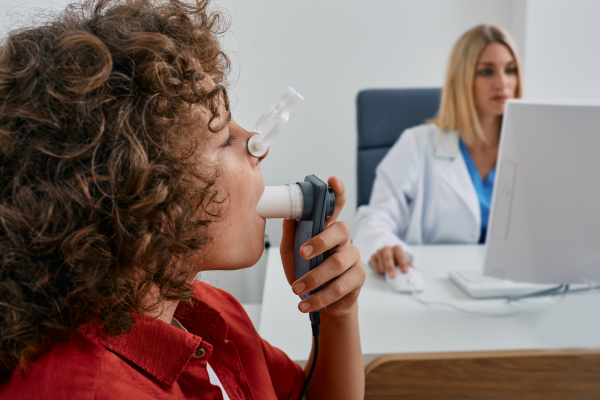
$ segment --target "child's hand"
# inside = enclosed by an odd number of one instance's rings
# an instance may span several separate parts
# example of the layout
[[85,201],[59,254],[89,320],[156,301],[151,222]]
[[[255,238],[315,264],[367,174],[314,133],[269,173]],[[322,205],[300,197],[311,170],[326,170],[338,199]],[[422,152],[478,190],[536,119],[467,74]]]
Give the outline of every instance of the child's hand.
[[300,249],[301,256],[306,259],[312,259],[320,254],[324,254],[324,260],[321,264],[298,280],[294,281],[295,277],[294,262],[294,250],[295,220],[283,220],[283,234],[280,249],[283,265],[288,281],[297,295],[302,295],[324,284],[325,288],[307,298],[299,303],[299,309],[303,312],[311,312],[327,307],[325,312],[331,316],[345,316],[355,304],[365,279],[365,271],[361,261],[359,251],[350,241],[350,230],[347,223],[336,221],[346,201],[345,187],[336,177],[331,177],[328,181],[328,185],[333,189],[335,197],[335,208],[333,216],[325,220],[325,231],[306,242]]

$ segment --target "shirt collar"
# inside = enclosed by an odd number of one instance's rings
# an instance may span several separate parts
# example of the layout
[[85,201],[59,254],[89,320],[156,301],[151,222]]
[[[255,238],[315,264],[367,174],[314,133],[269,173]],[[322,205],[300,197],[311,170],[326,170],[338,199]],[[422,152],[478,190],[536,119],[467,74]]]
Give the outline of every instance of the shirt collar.
[[85,326],[81,330],[115,353],[127,359],[151,375],[156,379],[170,387],[177,379],[197,349],[202,346],[206,352],[205,360],[209,358],[214,347],[202,338],[213,341],[225,342],[227,337],[227,327],[220,313],[201,300],[202,294],[198,284],[192,284],[194,299],[192,305],[180,303],[174,315],[189,332],[186,332],[162,321],[147,315],[134,315],[135,324],[131,331],[123,335],[115,336],[109,336],[104,330],[101,324],[93,323]]
[[145,315],[135,317],[136,323],[130,332],[120,336],[109,336],[99,324],[86,326],[83,331],[112,351],[125,358],[168,386],[172,386],[198,347],[202,346],[208,351],[212,350],[209,344],[204,344],[201,337],[192,334],[181,330],[162,321]]
[[204,337],[210,338],[218,342],[225,342],[227,337],[228,328],[220,312],[210,306],[202,300],[208,300],[203,298],[203,293],[197,284],[192,287],[194,291],[194,297],[193,304],[189,305],[182,303],[179,304],[175,313],[175,316],[184,327],[191,333]]

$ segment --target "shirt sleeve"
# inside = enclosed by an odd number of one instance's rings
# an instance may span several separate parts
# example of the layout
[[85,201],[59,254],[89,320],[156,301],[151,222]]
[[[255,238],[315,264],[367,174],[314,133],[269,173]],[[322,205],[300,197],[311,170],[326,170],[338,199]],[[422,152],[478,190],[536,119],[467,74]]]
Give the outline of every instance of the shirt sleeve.
[[279,400],[297,399],[305,382],[304,372],[300,365],[294,362],[281,350],[272,346],[265,340],[261,339],[262,348],[263,352],[276,395]]
[[383,159],[376,169],[376,176],[369,204],[360,207],[357,212],[355,234],[352,242],[359,249],[363,265],[370,265],[369,260],[374,253],[383,247],[400,245],[403,249],[408,260],[412,262],[412,256],[409,246],[404,242],[411,218],[411,206],[415,199],[417,194],[416,178],[420,176],[420,157],[413,131],[409,129],[402,134],[400,138]]

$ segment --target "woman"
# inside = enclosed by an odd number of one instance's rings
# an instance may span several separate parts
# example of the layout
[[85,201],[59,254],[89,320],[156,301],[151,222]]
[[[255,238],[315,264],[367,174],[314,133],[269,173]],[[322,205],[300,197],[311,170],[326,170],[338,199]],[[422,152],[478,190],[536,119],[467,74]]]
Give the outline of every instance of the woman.
[[397,266],[405,273],[412,264],[412,256],[408,244],[485,243],[499,143],[501,122],[505,103],[509,98],[521,98],[522,90],[519,77],[520,63],[515,44],[506,32],[495,26],[480,25],[466,32],[454,46],[450,58],[438,118],[426,124],[406,130],[384,158],[378,167],[369,206],[359,207],[353,243],[360,249],[362,260],[379,273],[386,273],[395,278]]
[[[262,253],[265,221],[254,211],[265,185],[260,166],[265,157],[255,158],[246,151],[250,133],[231,120],[225,82],[228,60],[218,44],[219,34],[225,31],[220,13],[211,11],[209,0],[189,5],[176,0],[155,4],[148,0],[102,0],[69,7],[60,18],[42,26],[11,33],[0,53],[0,360],[4,379],[0,387],[0,398],[184,399],[296,399],[306,379],[303,370],[283,353],[260,338],[240,304],[226,293],[193,279],[200,270],[237,269],[254,265]],[[294,221],[285,221],[281,250],[283,264],[294,293],[300,295],[325,283],[325,289],[298,303],[303,313],[321,309],[321,352],[307,398],[363,398],[364,382],[357,316],[357,298],[365,276],[357,249],[350,244],[348,226],[336,220],[346,200],[343,184],[334,177],[328,181],[336,196],[336,208],[325,231],[302,246],[301,253],[307,260],[325,252],[328,257],[318,268],[294,283]]]

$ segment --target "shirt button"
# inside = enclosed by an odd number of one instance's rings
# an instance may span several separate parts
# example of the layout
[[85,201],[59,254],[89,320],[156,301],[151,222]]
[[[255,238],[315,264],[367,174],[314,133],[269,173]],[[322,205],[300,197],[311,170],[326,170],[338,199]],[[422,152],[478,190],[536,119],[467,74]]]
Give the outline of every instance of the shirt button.
[[206,353],[206,350],[204,348],[200,347],[198,348],[197,348],[193,355],[194,358],[199,358],[203,357]]

